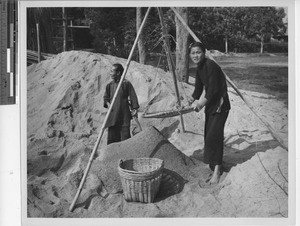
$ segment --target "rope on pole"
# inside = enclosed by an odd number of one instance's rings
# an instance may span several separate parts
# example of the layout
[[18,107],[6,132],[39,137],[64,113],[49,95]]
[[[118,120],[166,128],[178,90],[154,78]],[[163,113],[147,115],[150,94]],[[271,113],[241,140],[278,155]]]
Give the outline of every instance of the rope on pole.
[[116,97],[124,80],[126,74],[128,70],[129,65],[134,52],[134,50],[137,44],[143,28],[150,11],[151,7],[149,7],[146,13],[143,21],[138,32],[132,48],[130,53],[124,70],[116,90],[109,108],[103,123],[98,137],[95,145],[91,154],[88,164],[86,168],[82,179],[76,194],[72,203],[69,209],[72,212],[74,209],[77,200],[80,194],[84,184],[86,178],[90,168],[96,151],[98,147],[104,132],[108,118],[111,112],[116,99]]
[[[278,141],[281,146],[287,150],[288,150],[288,148],[284,143],[284,142],[278,134],[277,136],[277,134],[267,121],[266,121],[260,117],[254,109],[254,108],[244,97],[232,80],[228,77],[226,73],[221,69],[224,74],[226,79],[228,82],[233,88],[245,103],[250,109],[260,120],[268,129],[271,133],[274,138]],[[195,41],[200,42],[202,42],[200,40],[195,34],[189,27],[184,20],[177,11],[174,7],[170,7],[177,17],[181,22],[190,34],[194,39]],[[208,51],[208,58],[215,61],[217,63],[214,59]]]

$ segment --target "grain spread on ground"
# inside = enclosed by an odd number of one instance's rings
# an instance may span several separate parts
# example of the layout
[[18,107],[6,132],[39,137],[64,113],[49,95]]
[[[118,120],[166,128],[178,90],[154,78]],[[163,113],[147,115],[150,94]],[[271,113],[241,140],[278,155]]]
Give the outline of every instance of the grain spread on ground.
[[[211,172],[202,161],[204,114],[200,113],[190,113],[183,116],[185,124],[186,132],[182,132],[179,118],[151,119],[139,118],[143,131],[122,142],[106,146],[106,133],[104,133],[86,181],[75,208],[74,212],[69,212],[69,207],[74,197],[108,109],[103,108],[103,94],[105,85],[109,82],[109,70],[112,63],[121,62],[124,66],[127,60],[111,56],[80,51],[71,51],[59,54],[50,59],[28,67],[27,84],[27,210],[28,217],[176,217],[288,217],[288,174],[288,153],[271,135],[268,130],[243,102],[237,94],[229,86],[229,95],[232,107],[225,129],[224,172],[218,185],[209,186],[204,182]],[[162,185],[154,203],[147,204],[126,202],[123,197],[121,184],[117,169],[118,159],[129,159],[139,157],[154,157],[164,159],[165,167]],[[176,98],[171,74],[154,67],[131,62],[126,78],[131,81],[136,90],[140,105],[139,113],[162,111],[176,108]],[[242,91],[243,95],[251,101],[262,118],[268,121],[287,146],[288,123],[286,106],[272,96],[254,92]],[[186,96],[192,94],[193,85],[178,83],[183,106],[187,103]],[[131,128],[136,127],[134,120]]]

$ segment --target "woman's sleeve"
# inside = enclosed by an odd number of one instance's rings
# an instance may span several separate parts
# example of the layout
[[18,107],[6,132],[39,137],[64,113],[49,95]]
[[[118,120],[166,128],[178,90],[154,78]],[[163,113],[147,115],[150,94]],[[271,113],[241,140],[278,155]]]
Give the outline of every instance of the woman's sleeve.
[[207,105],[208,105],[213,101],[218,99],[219,98],[220,88],[219,86],[220,82],[220,72],[221,72],[218,66],[219,65],[212,64],[210,65],[209,66],[207,71],[208,81],[208,86],[206,92],[205,97],[207,100]]
[[131,104],[131,108],[134,109],[138,109],[139,107],[138,99],[134,88],[132,84],[129,81],[128,83],[129,93],[129,97]]
[[199,77],[198,70],[197,71],[195,78],[195,87],[194,91],[192,95],[193,98],[198,100],[200,97],[203,91],[203,84],[200,79]]

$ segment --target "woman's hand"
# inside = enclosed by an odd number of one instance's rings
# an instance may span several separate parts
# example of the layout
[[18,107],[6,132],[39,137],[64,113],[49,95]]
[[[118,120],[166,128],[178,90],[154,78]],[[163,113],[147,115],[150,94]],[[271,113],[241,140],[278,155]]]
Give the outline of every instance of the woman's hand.
[[107,102],[105,103],[104,104],[104,108],[108,108],[109,110],[110,104],[111,103]]
[[206,104],[202,104],[204,103],[200,101],[196,101],[193,105],[194,106],[194,110],[197,112],[200,112],[201,110],[205,105]]
[[138,116],[137,113],[138,113],[137,109],[133,109],[132,111],[131,109],[131,113],[132,117],[137,117]]
[[187,99],[188,104],[189,106],[193,104],[192,103],[196,100],[192,97],[188,96]]

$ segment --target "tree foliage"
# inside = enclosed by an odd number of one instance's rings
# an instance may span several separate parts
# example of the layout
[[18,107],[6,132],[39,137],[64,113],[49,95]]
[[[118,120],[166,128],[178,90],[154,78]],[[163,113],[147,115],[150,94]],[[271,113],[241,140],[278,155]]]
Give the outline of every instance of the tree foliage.
[[274,35],[283,34],[286,32],[286,28],[284,24],[282,19],[284,18],[285,14],[284,9],[282,8],[277,9],[274,7],[251,7],[246,10],[247,15],[244,21],[246,26],[244,28],[245,31],[247,36],[259,35],[260,37],[264,37]]
[[135,16],[135,8],[86,8],[85,13],[86,17],[92,21],[90,31],[94,38],[93,45],[96,52],[101,52],[110,54],[118,56],[123,56],[126,51],[125,46],[128,39],[132,39],[127,31],[132,31],[134,26],[132,21]]
[[[206,45],[207,49],[216,49],[220,51],[225,51],[225,40],[227,40],[229,47],[231,51],[243,42],[247,42],[254,40],[268,42],[272,36],[281,35],[285,34],[287,29],[282,19],[286,16],[283,8],[269,7],[190,7],[189,12],[188,23],[190,27],[201,41]],[[127,57],[135,39],[136,35],[136,8],[130,8],[106,7],[104,8],[66,8],[68,17],[89,19],[92,22],[90,32],[93,37],[93,48],[96,52],[100,52],[114,55],[122,57]],[[27,32],[28,48],[36,50],[36,22],[40,23],[42,52],[59,52],[58,47],[54,45],[50,37],[59,36],[59,27],[53,27],[53,17],[61,17],[61,8],[29,8],[27,14],[28,27]],[[147,53],[156,52],[160,53],[162,50],[162,31],[157,11],[154,7],[150,12],[148,19],[143,30],[145,47]],[[176,50],[176,27],[175,16],[170,8],[163,8],[164,22],[167,28],[170,40],[172,52]],[[142,8],[143,16],[147,8]]]
[[[91,33],[95,38],[93,43],[95,51],[105,53],[111,54],[122,57],[127,57],[130,51],[134,41],[137,33],[136,28],[136,8],[91,8],[86,10],[86,15],[92,22]],[[143,30],[145,47],[147,51],[151,51],[151,46],[153,47],[158,39],[157,35],[159,31],[159,19],[155,10],[151,10]],[[143,16],[148,8],[141,8]]]
[[40,36],[41,50],[45,52],[51,53],[54,52],[54,46],[53,46],[51,37],[53,36],[53,29],[52,25],[51,20],[59,11],[55,8],[28,8],[27,13],[27,48],[31,50],[37,50],[37,33],[36,24],[39,24],[40,30]]
[[[62,19],[62,7],[57,7],[47,8],[41,7],[43,8],[28,8],[27,13],[27,48],[31,50],[37,50],[37,35],[36,24],[39,24],[40,31],[40,35],[41,51],[48,53],[58,53],[63,50],[62,45],[63,40],[55,39],[56,38],[63,38]],[[84,10],[81,8],[65,8],[65,10],[68,20],[67,24],[70,25],[71,19],[74,25],[85,18]],[[70,35],[70,30],[68,31],[69,35]]]
[[223,45],[224,38],[228,37],[231,40],[240,40],[238,39],[248,40],[254,37],[264,38],[265,41],[273,35],[283,34],[287,31],[283,20],[285,16],[284,8],[266,7],[201,7],[199,8],[191,8],[190,12],[189,21],[191,28],[202,41],[206,44],[208,49],[213,49],[224,50]]

